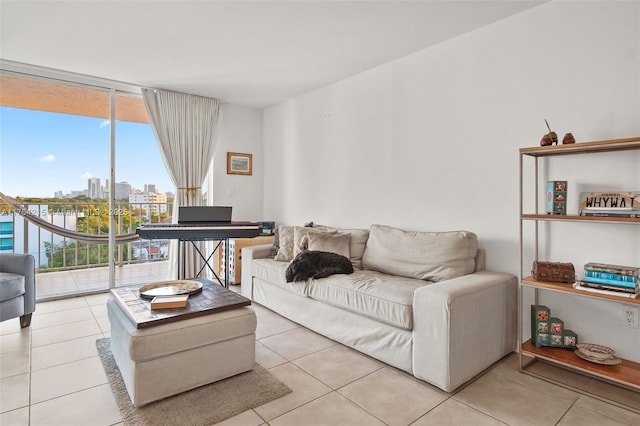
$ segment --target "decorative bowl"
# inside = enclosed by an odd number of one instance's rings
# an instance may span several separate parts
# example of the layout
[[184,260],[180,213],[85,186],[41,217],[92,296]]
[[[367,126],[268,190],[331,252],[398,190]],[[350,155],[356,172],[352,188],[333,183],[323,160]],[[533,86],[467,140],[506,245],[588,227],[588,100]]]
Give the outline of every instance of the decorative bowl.
[[601,360],[605,360],[610,358],[614,356],[615,352],[613,349],[605,346],[591,343],[578,343],[576,346],[582,353],[591,358]]
[[145,285],[139,288],[140,296],[146,299],[151,299],[155,297],[161,297],[181,295],[187,294],[189,295],[197,293],[201,291],[203,287],[202,283],[194,280],[172,280],[168,281],[158,282]]

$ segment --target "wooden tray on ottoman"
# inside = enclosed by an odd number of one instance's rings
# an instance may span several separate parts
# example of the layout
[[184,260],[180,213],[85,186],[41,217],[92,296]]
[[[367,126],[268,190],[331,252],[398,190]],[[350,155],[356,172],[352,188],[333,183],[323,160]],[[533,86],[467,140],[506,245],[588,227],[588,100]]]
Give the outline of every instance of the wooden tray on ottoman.
[[212,314],[250,305],[251,301],[243,296],[227,289],[206,278],[193,278],[189,280],[197,281],[203,284],[202,291],[190,297],[187,306],[183,308],[160,309],[151,310],[150,301],[141,297],[139,290],[142,285],[112,288],[111,293],[118,304],[126,314],[138,328],[144,328],[181,320]]

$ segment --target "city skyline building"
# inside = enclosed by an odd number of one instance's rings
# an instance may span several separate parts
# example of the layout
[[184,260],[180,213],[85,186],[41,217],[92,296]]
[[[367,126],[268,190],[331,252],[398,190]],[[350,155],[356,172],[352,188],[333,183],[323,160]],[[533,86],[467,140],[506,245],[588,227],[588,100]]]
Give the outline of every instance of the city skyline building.
[[167,194],[149,193],[129,194],[129,203],[132,208],[137,208],[142,210],[146,210],[147,214],[158,214],[167,212]]
[[[128,199],[129,195],[134,191],[132,187],[126,180],[121,182],[116,182],[114,186],[115,186],[115,199]],[[109,189],[110,191],[109,179],[106,179],[106,183],[104,188],[103,193],[104,198],[109,198]]]
[[103,189],[100,183],[100,178],[97,178],[93,177],[88,179],[88,183],[87,196],[90,198],[103,198]]

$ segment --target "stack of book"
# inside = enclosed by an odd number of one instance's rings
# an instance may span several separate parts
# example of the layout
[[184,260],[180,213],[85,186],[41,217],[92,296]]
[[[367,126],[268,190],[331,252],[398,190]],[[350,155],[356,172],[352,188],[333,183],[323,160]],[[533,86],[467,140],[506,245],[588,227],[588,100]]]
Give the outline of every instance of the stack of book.
[[617,217],[640,218],[640,192],[636,191],[631,191],[627,192],[586,192],[580,193],[579,215],[583,216],[606,217]]
[[640,294],[640,267],[633,267],[616,265],[599,263],[587,263],[584,267],[584,279],[579,282],[580,288],[584,290],[601,292],[635,298]]

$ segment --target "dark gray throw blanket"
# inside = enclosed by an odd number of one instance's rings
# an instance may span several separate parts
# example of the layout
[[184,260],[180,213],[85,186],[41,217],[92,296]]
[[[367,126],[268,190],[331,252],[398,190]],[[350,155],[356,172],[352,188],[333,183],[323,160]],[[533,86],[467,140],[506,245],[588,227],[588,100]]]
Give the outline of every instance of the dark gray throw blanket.
[[286,282],[300,281],[304,281],[310,278],[319,279],[335,274],[350,274],[354,272],[350,259],[344,256],[331,252],[307,250],[299,253],[290,263],[286,271]]

